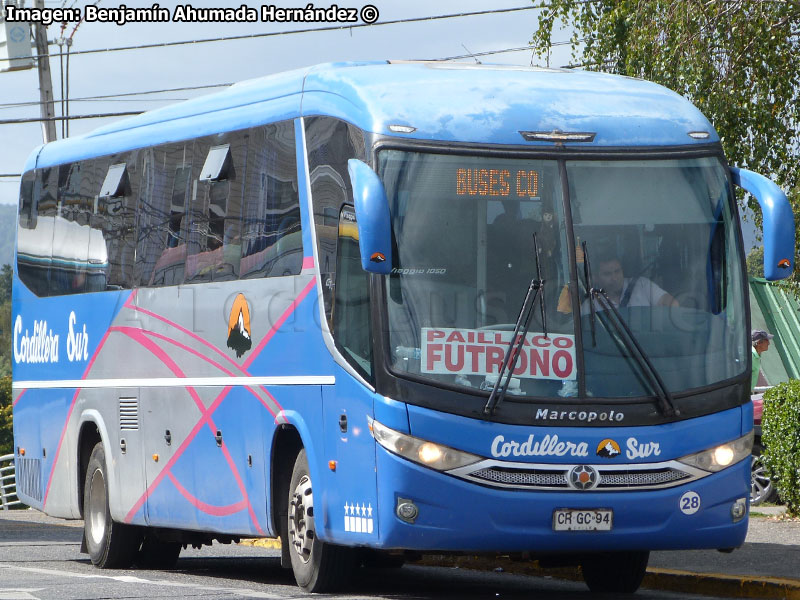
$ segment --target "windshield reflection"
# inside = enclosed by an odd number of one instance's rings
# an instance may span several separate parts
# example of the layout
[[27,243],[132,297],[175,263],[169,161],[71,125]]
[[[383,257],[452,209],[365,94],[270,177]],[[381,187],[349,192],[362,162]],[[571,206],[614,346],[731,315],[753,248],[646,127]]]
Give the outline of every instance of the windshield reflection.
[[[741,374],[745,365],[745,343],[740,264],[725,172],[717,159],[638,161],[565,161],[573,230],[569,236],[558,161],[464,156],[385,150],[379,153],[379,170],[389,199],[397,250],[391,276],[386,278],[390,353],[393,371],[443,384],[491,391],[530,283],[536,275],[532,239],[535,232],[539,244],[548,336],[538,310],[533,314],[507,394],[543,398],[585,396],[609,398],[656,395],[627,346],[600,317],[593,341],[581,243],[589,242],[595,276],[654,363],[670,393],[713,384]],[[586,372],[578,372],[579,353]],[[575,262],[570,268],[571,241]]]

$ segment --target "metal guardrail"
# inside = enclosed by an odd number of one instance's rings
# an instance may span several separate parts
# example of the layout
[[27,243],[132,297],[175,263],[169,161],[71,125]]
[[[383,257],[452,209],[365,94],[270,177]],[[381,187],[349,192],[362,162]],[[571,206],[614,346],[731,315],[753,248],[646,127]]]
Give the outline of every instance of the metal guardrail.
[[16,482],[15,475],[14,454],[0,456],[0,509],[7,510],[11,507],[23,504],[17,499],[16,491]]

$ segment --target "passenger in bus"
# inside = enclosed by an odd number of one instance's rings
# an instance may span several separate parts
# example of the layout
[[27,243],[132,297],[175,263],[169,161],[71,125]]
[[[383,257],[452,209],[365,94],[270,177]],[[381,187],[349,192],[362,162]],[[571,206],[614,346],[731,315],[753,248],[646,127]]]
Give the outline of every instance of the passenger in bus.
[[[621,308],[632,306],[679,306],[675,298],[652,281],[643,275],[627,279],[624,275],[622,264],[619,258],[612,254],[600,254],[592,266],[594,286],[603,290],[614,307]],[[581,309],[582,315],[589,312],[588,300],[583,302]],[[595,299],[595,310],[603,310],[602,304]]]

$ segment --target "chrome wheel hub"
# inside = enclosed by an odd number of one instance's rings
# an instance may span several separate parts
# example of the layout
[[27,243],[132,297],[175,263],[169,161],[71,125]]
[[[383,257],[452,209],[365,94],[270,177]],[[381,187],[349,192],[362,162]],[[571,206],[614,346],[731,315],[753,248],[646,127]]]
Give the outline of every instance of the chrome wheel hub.
[[92,542],[96,545],[100,545],[105,535],[106,525],[106,488],[103,475],[100,470],[96,470],[92,475],[90,487],[89,504],[86,508],[86,518],[89,524],[89,536]]
[[293,491],[289,508],[289,541],[291,546],[304,563],[310,561],[315,532],[313,497],[310,478],[306,475],[301,478]]
[[772,494],[773,484],[767,473],[760,456],[753,456],[751,468],[751,504],[759,504],[768,498]]

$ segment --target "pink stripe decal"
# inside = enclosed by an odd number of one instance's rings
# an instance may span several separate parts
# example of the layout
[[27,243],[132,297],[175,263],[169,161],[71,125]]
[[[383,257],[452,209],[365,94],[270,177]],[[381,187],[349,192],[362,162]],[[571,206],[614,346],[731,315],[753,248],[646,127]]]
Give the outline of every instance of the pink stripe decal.
[[309,269],[314,268],[314,260],[313,256],[307,256],[303,258],[302,269]]
[[[206,423],[207,420],[205,412],[167,463],[162,471],[158,474],[153,482],[135,504],[126,516],[125,521],[129,523],[142,506],[146,500],[158,486],[162,481],[176,461],[179,459],[196,436]],[[215,401],[209,408],[207,412],[212,412],[216,407],[233,387],[226,387],[220,394]]]
[[240,512],[245,508],[247,503],[243,500],[237,503],[225,506],[216,506],[207,504],[201,501],[192,495],[181,485],[173,474],[170,471],[167,475],[180,494],[201,512],[215,516],[226,516]]
[[132,309],[152,317],[174,328],[207,347],[226,360],[243,373],[247,375],[246,371],[237,363],[218,348],[206,340],[178,324],[164,317],[146,309],[139,307],[132,307]]
[[[111,328],[127,335],[142,345],[163,362],[167,368],[180,378],[185,378],[185,374],[171,358],[156,344],[147,338],[141,330],[128,327]],[[222,449],[234,477],[242,495],[244,497],[254,525],[259,533],[263,533],[258,523],[257,518],[249,501],[245,485],[240,476],[233,460],[224,442]],[[186,386],[185,388],[197,405],[201,413],[201,421],[208,425],[212,433],[216,432],[217,428],[211,416],[212,412],[206,408],[193,386]],[[224,390],[231,390],[230,386]],[[133,515],[129,513],[131,520]]]
[[[71,402],[59,440],[53,460],[50,474],[46,487],[42,506],[46,508],[46,505],[55,470],[70,418],[73,411],[79,393],[82,388],[77,388]],[[90,359],[88,364],[81,377],[82,381],[86,378],[109,335],[111,330],[109,329],[102,338]],[[134,290],[123,305],[122,310],[131,304],[136,295],[136,290]]]
[[[210,364],[229,376],[233,377],[236,375],[212,359],[193,349],[177,341],[158,333],[146,330],[141,330],[145,335],[156,338],[176,346]],[[266,403],[255,391],[253,386],[244,386],[274,417],[276,414],[275,410]],[[282,408],[275,398],[262,386],[258,386],[275,404],[280,411]],[[243,373],[247,374],[244,370]]]
[[258,356],[263,349],[278,330],[299,305],[308,294],[316,286],[316,276],[311,280],[292,303],[284,312],[268,332],[248,359],[242,364],[246,370]]
[[15,399],[12,403],[12,408],[14,408],[22,397],[24,396],[27,391],[27,389],[24,389],[19,395],[16,400]]

